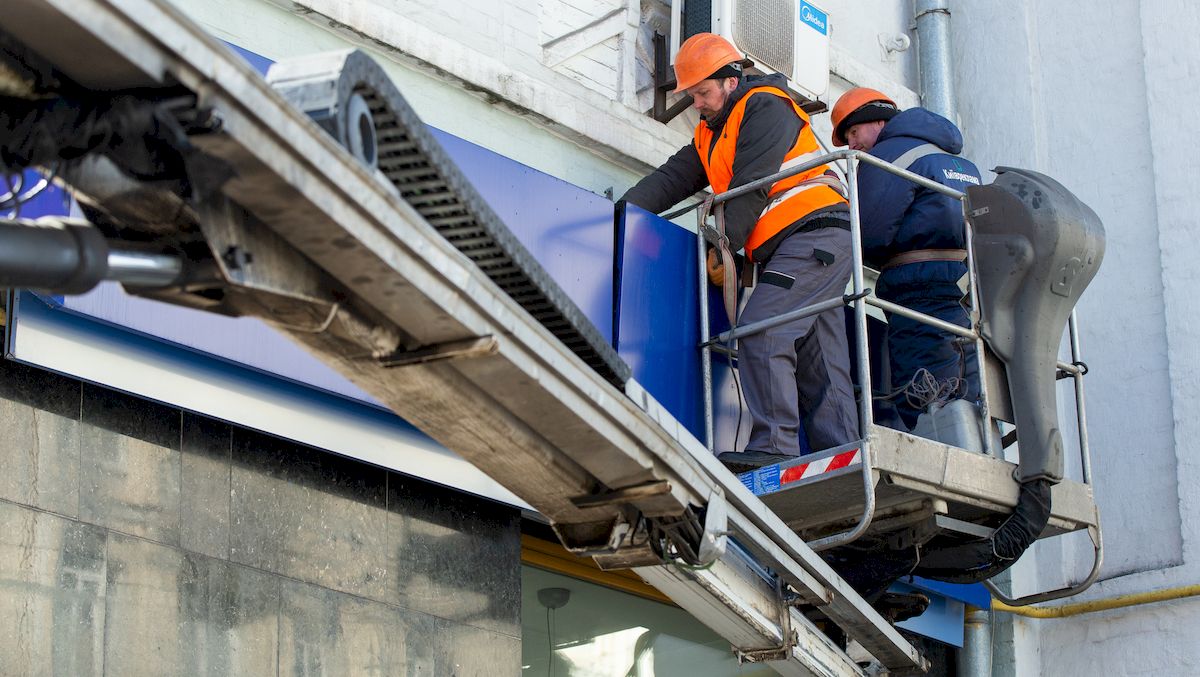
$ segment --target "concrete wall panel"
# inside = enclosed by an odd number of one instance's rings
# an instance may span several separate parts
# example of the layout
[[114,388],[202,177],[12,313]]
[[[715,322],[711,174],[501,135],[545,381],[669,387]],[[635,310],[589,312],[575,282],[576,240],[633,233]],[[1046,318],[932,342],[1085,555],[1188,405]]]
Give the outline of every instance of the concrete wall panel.
[[37,426],[57,431],[53,450],[86,449],[86,455],[55,456],[54,466],[83,465],[80,474],[41,472],[38,490],[0,495],[0,675],[379,675],[398,674],[517,675],[520,671],[520,519],[516,510],[335,456],[4,361],[0,363],[0,430],[14,431],[17,454],[5,446],[14,474],[28,477],[50,454],[30,454],[29,432]]
[[[1113,105],[1113,92],[1144,89],[1138,12],[1126,2],[1098,11],[1092,7],[1058,7],[1052,13],[1035,4],[989,5],[963,2],[955,14],[959,95],[969,154],[984,168],[1002,164],[1031,167],[1055,177],[1091,206],[1105,223],[1108,239],[1104,265],[1079,305],[1084,357],[1092,371],[1086,380],[1094,475],[1104,523],[1112,534],[1136,530],[1138,539],[1107,539],[1104,575],[1110,577],[1179,564],[1182,554],[1168,364],[1163,358],[1167,348],[1151,151],[1145,107]],[[1036,566],[1044,573],[1042,585],[1062,584],[1062,571],[1074,571],[1073,560],[1090,556],[1090,545],[1082,543],[1059,556],[1051,546]]]

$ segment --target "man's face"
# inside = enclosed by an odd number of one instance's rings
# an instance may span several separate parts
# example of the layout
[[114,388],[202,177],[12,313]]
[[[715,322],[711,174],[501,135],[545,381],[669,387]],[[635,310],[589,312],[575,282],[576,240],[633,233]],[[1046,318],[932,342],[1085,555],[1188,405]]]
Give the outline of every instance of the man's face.
[[698,84],[686,90],[693,98],[693,106],[705,119],[711,119],[721,112],[728,97],[734,90],[738,83],[738,78],[723,78],[718,80],[714,79],[703,80]]
[[886,123],[880,120],[869,122],[856,124],[847,129],[845,134],[845,138],[850,149],[862,151],[869,151],[873,148],[882,129]]

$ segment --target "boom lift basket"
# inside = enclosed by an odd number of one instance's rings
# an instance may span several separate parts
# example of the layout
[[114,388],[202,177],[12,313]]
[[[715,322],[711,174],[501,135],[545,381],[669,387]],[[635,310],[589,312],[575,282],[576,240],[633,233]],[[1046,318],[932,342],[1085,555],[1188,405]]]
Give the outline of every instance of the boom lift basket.
[[[826,556],[852,582],[860,569],[862,584],[910,573],[956,582],[985,581],[1012,564],[1034,540],[1087,529],[1096,553],[1090,573],[1076,584],[1013,601],[989,583],[993,593],[1008,603],[1024,604],[1079,593],[1096,579],[1103,558],[1099,519],[1091,488],[1082,391],[1082,366],[1073,315],[1074,305],[1099,268],[1104,248],[1104,230],[1096,214],[1056,181],[1037,172],[1002,167],[994,184],[969,189],[966,195],[857,150],[838,151],[781,173],[710,198],[700,215],[698,254],[704,256],[703,236],[713,237],[705,211],[720,210],[724,200],[818,164],[844,158],[851,210],[856,272],[843,302],[854,307],[857,332],[858,383],[871,383],[866,330],[867,305],[933,324],[976,343],[984,394],[977,404],[979,433],[984,449],[967,450],[875,424],[870,404],[859,398],[860,425],[866,434],[859,442],[744,473],[740,479],[815,549],[829,551]],[[960,328],[872,296],[866,287],[862,261],[856,171],[862,161],[968,203],[967,236],[973,329]],[[1055,386],[1058,377],[1074,378],[1083,473],[1082,482],[1063,478],[1063,443],[1059,432]],[[1021,440],[1019,464],[1004,459],[992,419],[1014,421]],[[711,382],[712,347],[764,327],[738,327],[704,343],[706,382]],[[1071,364],[1058,361],[1059,344],[1069,324]],[[826,309],[815,305],[769,321],[775,323]],[[707,335],[707,307],[702,303],[702,321]],[[879,561],[895,556],[887,567]]]

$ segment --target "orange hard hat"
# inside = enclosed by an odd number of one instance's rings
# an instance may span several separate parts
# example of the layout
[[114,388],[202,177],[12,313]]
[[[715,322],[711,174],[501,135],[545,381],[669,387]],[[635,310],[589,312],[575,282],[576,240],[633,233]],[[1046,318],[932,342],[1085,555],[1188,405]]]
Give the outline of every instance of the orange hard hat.
[[[875,120],[886,120],[895,115],[898,110],[894,101],[886,95],[879,91],[871,88],[860,87],[849,90],[840,97],[834,106],[831,115],[831,121],[833,126],[832,141],[834,146],[846,146],[847,142],[844,137],[845,132],[851,125]],[[848,120],[851,115],[868,104],[878,104],[878,115],[858,115]]]
[[729,41],[718,35],[710,33],[699,33],[687,39],[681,46],[675,57],[674,69],[676,77],[677,86],[674,92],[680,93],[708,78],[724,66],[742,61],[744,57]]

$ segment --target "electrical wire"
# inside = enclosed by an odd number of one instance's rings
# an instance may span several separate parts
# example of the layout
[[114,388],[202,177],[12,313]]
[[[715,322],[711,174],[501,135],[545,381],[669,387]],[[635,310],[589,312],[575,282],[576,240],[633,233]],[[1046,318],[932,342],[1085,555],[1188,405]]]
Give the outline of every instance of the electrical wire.
[[[24,172],[17,172],[15,173],[4,173],[4,179],[9,191],[4,195],[0,197],[0,208],[4,207],[17,197],[23,188],[24,180]],[[17,182],[16,185],[13,184],[14,178]]]
[[715,564],[717,560],[713,560],[713,561],[703,565],[690,565],[678,560],[674,560],[670,563],[677,569],[690,572],[705,571],[711,569]]
[[10,210],[7,218],[14,219],[18,217],[22,206],[42,193],[52,182],[57,175],[59,167],[55,164],[45,175],[41,176],[38,182],[31,188],[25,189],[26,176],[24,172],[10,173],[3,175],[9,191],[0,198],[0,210]]
[[876,395],[872,399],[882,401],[895,399],[901,395],[905,396],[908,403],[918,410],[923,410],[932,405],[936,404],[943,405],[956,398],[965,384],[965,379],[958,377],[950,377],[943,379],[937,379],[927,368],[919,368],[908,383],[884,395]]
[[546,611],[547,634],[548,640],[548,656],[547,673],[548,677],[553,677],[554,673],[554,643],[553,638],[554,634],[552,620],[553,616],[551,607],[547,606]]
[[[728,341],[726,345],[728,351],[727,358],[729,362],[731,377],[735,386],[738,401],[736,426],[735,424],[733,445],[731,451],[736,451],[739,447],[739,442],[743,412],[746,407],[746,403],[743,390],[740,384],[740,378],[738,369],[734,364],[734,344],[736,339],[731,337]],[[734,325],[731,329],[731,334],[736,328],[736,319]]]

